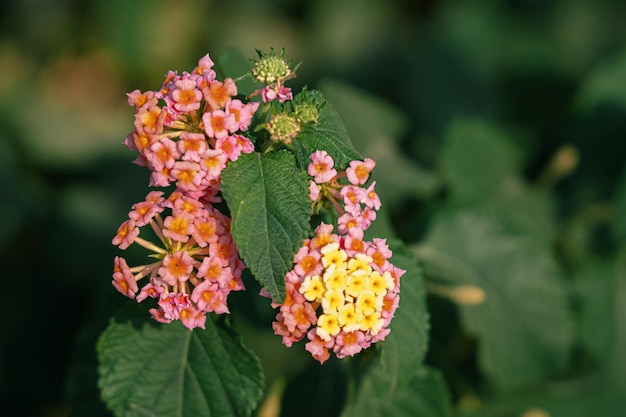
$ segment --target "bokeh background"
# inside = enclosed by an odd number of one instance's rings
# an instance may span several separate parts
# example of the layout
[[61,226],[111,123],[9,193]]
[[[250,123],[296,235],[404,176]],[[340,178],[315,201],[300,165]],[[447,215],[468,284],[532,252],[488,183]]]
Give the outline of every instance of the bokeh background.
[[[618,0],[317,0],[216,1],[112,0],[4,0],[0,7],[0,274],[2,282],[0,362],[0,395],[3,415],[53,417],[107,414],[90,401],[97,397],[94,344],[109,318],[125,300],[109,285],[113,258],[118,252],[109,242],[132,204],[144,197],[149,173],[129,163],[135,158],[121,143],[132,127],[133,112],[126,102],[126,91],[157,89],[168,69],[190,70],[207,51],[215,58],[236,48],[252,59],[255,49],[286,48],[288,58],[304,62],[292,87],[320,87],[350,99],[336,105],[354,135],[370,115],[354,104],[379,96],[390,114],[378,128],[380,136],[393,136],[395,147],[385,150],[387,141],[364,143],[355,137],[356,146],[389,158],[387,170],[399,163],[411,174],[389,182],[385,195],[397,233],[407,242],[418,242],[431,209],[443,191],[438,173],[439,153],[448,125],[460,117],[477,117],[505,127],[524,154],[523,175],[529,181],[542,181],[553,191],[558,227],[577,219],[584,223],[584,244],[567,246],[582,258],[613,254],[626,231],[625,220],[618,224],[617,236],[607,225],[623,210],[623,175],[626,145],[626,2]],[[571,151],[565,169],[548,175],[545,168],[562,147]]]

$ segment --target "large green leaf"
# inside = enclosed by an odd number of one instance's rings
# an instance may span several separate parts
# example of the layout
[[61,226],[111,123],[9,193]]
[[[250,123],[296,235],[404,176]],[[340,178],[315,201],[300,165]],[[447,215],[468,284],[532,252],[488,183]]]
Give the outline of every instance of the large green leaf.
[[569,314],[567,292],[559,270],[547,244],[532,234],[512,229],[494,211],[477,209],[473,210],[459,210],[443,213],[435,218],[431,229],[424,243],[415,249],[418,256],[424,263],[427,273],[444,279],[454,285],[473,285],[481,288],[486,294],[486,300],[479,305],[461,306],[460,310],[465,329],[478,337],[480,345],[479,359],[482,370],[502,389],[514,389],[534,383],[561,370],[567,364],[572,336],[572,327]]
[[411,370],[418,369],[422,364],[428,345],[429,320],[425,297],[423,274],[414,255],[400,242],[392,241],[389,248],[393,251],[391,262],[406,271],[400,280],[401,285],[400,298],[400,304],[390,325],[391,331],[383,343],[380,360],[387,376],[395,383],[403,383],[406,377],[410,377],[411,373],[406,373],[407,369]]
[[[303,126],[301,131],[293,141],[294,146],[295,146],[301,163],[306,163],[309,155],[318,150],[325,150],[329,155],[333,157],[335,164],[335,168],[345,168],[352,160],[363,159],[352,145],[347,131],[338,113],[329,102],[326,102],[320,113],[319,119],[317,124]],[[314,90],[307,93],[321,103],[325,100],[319,91]]]
[[115,317],[98,342],[99,367],[101,396],[117,417],[154,416],[174,417],[225,416],[249,416],[263,394],[264,378],[260,364],[256,356],[243,345],[241,339],[226,322],[211,315],[207,317],[206,330],[198,329],[190,331],[179,322],[163,325],[156,323],[142,306],[133,304]]
[[231,231],[242,258],[257,280],[269,293],[275,301],[282,302],[285,295],[285,275],[292,268],[294,255],[310,231],[310,203],[307,177],[305,173],[296,167],[295,158],[287,150],[266,154],[254,153],[243,155],[224,170],[222,177],[222,191],[231,213],[232,219]]
[[389,378],[380,364],[374,364],[369,373],[363,377],[358,386],[356,393],[349,400],[343,412],[341,417],[359,417],[363,416],[374,417],[411,417],[415,416],[426,417],[445,417],[451,415],[450,397],[445,383],[439,373],[427,367],[411,368],[402,370],[406,377],[406,382],[399,384]]

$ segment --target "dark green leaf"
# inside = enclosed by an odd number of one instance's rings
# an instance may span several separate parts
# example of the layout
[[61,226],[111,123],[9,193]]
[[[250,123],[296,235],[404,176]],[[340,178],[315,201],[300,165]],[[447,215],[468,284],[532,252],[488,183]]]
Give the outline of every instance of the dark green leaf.
[[428,334],[429,326],[428,315],[425,298],[424,284],[422,271],[418,264],[416,257],[399,241],[390,242],[390,248],[393,252],[392,263],[406,271],[400,280],[401,286],[399,307],[390,325],[391,332],[384,341],[380,360],[386,374],[390,380],[400,383],[411,373],[406,373],[406,369],[416,369],[421,366],[428,346]]
[[[351,160],[363,159],[352,145],[347,131],[339,115],[330,103],[326,102],[320,113],[318,123],[314,125],[307,125],[303,126],[301,131],[293,141],[293,145],[296,147],[300,163],[306,165],[310,154],[318,150],[325,150],[329,155],[333,157],[335,164],[335,168],[346,168]],[[319,91],[312,90],[308,93],[313,97],[317,97],[319,101],[325,100]],[[303,157],[308,158],[303,160]]]
[[285,275],[292,268],[294,255],[310,231],[310,203],[307,177],[305,173],[296,167],[295,158],[287,150],[266,154],[254,153],[241,156],[238,160],[230,164],[222,174],[222,192],[231,212],[232,220],[231,231],[241,257],[252,272],[255,278],[269,293],[275,301],[282,302],[285,295]]
[[190,331],[179,322],[163,325],[154,322],[145,308],[132,304],[112,321],[98,342],[99,367],[101,395],[104,400],[117,417],[154,416],[180,417],[221,416],[249,416],[263,394],[264,377],[257,357],[243,345],[240,337],[222,320],[217,319],[212,315],[207,317],[206,330],[198,329]]
[[454,285],[472,285],[481,288],[486,294],[486,300],[478,305],[461,305],[460,310],[465,329],[478,337],[480,345],[479,358],[481,367],[502,389],[514,389],[536,382],[563,369],[567,363],[572,335],[572,327],[568,309],[568,300],[565,286],[556,263],[551,254],[549,246],[529,233],[514,233],[493,213],[476,209],[444,213],[437,217],[424,244],[416,249],[419,258],[424,262],[427,274],[440,277]]
[[389,416],[398,417],[411,417],[415,416],[426,417],[444,417],[452,415],[449,395],[445,382],[439,373],[427,367],[409,368],[403,370],[407,381],[400,383],[389,379],[380,365],[376,364],[359,384],[357,390],[348,402],[341,417],[385,417]]

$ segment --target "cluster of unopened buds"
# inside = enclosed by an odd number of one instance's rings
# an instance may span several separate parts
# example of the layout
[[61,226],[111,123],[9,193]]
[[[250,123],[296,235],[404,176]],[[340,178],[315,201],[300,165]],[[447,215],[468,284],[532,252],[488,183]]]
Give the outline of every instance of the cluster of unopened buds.
[[[334,226],[322,223],[317,227],[313,238],[305,240],[294,258],[294,267],[286,276],[286,296],[282,303],[272,302],[272,308],[280,308],[272,327],[287,347],[307,337],[306,348],[320,364],[329,359],[331,349],[338,358],[352,356],[376,342],[384,339],[389,332],[389,325],[399,304],[399,280],[405,271],[388,262],[392,254],[384,239],[375,238],[370,242],[363,240],[364,232],[375,218],[380,202],[374,190],[374,181],[369,187],[364,187],[375,164],[371,159],[352,161],[344,172],[338,172],[334,167],[334,161],[324,150],[311,154],[308,172],[311,177],[310,197],[314,207],[328,202],[340,214],[337,234],[333,233]],[[262,291],[262,295],[269,297],[268,292]],[[347,177],[347,182],[339,180]]]

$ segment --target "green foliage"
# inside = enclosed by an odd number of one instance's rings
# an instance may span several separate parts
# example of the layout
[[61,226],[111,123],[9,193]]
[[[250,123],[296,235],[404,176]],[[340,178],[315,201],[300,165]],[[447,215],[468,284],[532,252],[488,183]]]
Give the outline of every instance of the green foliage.
[[[339,115],[330,103],[326,102],[320,113],[319,119],[317,124],[303,126],[301,131],[293,142],[299,161],[302,166],[308,165],[308,156],[312,153],[318,150],[325,150],[334,159],[336,168],[345,168],[351,160],[362,159],[352,145],[347,131]],[[322,101],[324,99],[320,92],[316,91],[307,92],[313,101]]]
[[453,125],[448,135],[443,157],[444,176],[450,186],[450,196],[446,208],[433,218],[426,239],[415,248],[418,257],[425,263],[428,274],[454,285],[469,285],[482,289],[486,298],[478,305],[461,305],[460,310],[464,330],[478,338],[480,367],[499,388],[509,391],[531,385],[562,371],[568,363],[573,330],[565,281],[550,248],[551,221],[549,207],[542,193],[528,188],[518,175],[519,166],[517,153],[503,134],[485,122],[465,121]]
[[402,372],[407,380],[400,384],[396,385],[395,381],[387,376],[380,365],[374,365],[367,375],[359,382],[356,395],[347,404],[341,417],[354,417],[363,416],[382,417],[389,416],[408,417],[418,415],[428,417],[447,417],[452,415],[449,396],[446,385],[441,376],[438,372],[427,367],[406,369]]
[[262,369],[256,356],[244,346],[239,335],[222,319],[207,318],[206,330],[198,329],[191,331],[185,328],[178,322],[166,325],[156,324],[145,309],[132,304],[114,318],[98,342],[100,383],[103,399],[116,416],[135,416],[154,415],[178,417],[191,416],[246,416],[251,414],[262,395],[264,384]]
[[253,153],[248,155],[243,155],[223,172],[222,183],[222,190],[232,216],[232,234],[242,258],[255,277],[277,302],[283,301],[285,294],[284,275],[292,268],[293,256],[309,233],[310,203],[308,196],[308,184],[305,174],[296,167],[293,155],[285,151],[266,154]]

